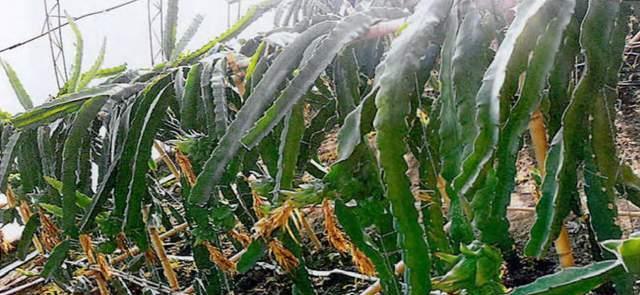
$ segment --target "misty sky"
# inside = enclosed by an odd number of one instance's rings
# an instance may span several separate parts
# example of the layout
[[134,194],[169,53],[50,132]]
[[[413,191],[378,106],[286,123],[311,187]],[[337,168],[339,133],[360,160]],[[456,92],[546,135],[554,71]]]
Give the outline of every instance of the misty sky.
[[[145,67],[150,66],[147,14],[147,0],[141,0],[112,12],[89,17],[77,22],[83,36],[84,46],[83,71],[89,68],[98,54],[103,38],[107,39],[106,54],[103,67],[115,66],[126,62],[130,68]],[[0,57],[12,65],[30,95],[35,105],[41,104],[49,94],[55,94],[57,89],[49,47],[49,40],[45,37],[10,51],[0,53]],[[41,33],[45,18],[44,0],[0,0],[3,9],[0,10],[0,50]],[[227,0],[180,0],[177,36],[178,40],[196,13],[204,15],[204,20],[198,32],[189,45],[189,49],[197,48],[227,28]],[[124,0],[61,0],[61,6],[72,16],[79,16],[86,13],[104,9],[128,1]],[[3,71],[0,71],[0,108],[11,113],[15,113],[23,111]],[[74,53],[74,37],[68,26],[63,29],[65,52],[69,69]],[[245,35],[267,30],[271,23],[267,16],[248,28]],[[241,7],[243,11],[258,0],[243,0]],[[237,13],[236,6],[232,6],[232,20],[235,20]],[[56,0],[48,0],[49,6]]]

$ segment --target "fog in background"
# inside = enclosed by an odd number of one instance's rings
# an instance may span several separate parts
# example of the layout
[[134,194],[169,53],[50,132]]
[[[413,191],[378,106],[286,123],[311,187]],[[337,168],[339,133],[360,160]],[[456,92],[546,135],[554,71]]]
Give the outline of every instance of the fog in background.
[[[106,52],[103,68],[127,63],[129,68],[149,67],[151,63],[148,32],[147,9],[148,0],[140,0],[134,3],[110,12],[88,17],[77,22],[82,34],[84,42],[83,71],[89,68],[99,53],[103,38],[107,39]],[[48,38],[45,37],[12,50],[0,53],[0,58],[12,65],[32,99],[35,105],[41,104],[49,95],[57,92],[56,82]],[[3,9],[0,10],[0,50],[41,33],[45,22],[45,9],[44,0],[0,0]],[[179,7],[177,35],[176,39],[180,38],[196,14],[202,14],[205,18],[199,30],[187,48],[192,50],[201,46],[227,28],[227,0],[180,0]],[[61,7],[74,17],[111,7],[128,1],[125,0],[60,0]],[[4,72],[0,70],[0,108],[11,113],[23,112],[23,108],[19,104]],[[64,26],[63,31],[64,46],[68,72],[70,69],[74,54],[74,36],[69,26]],[[270,16],[265,16],[250,26],[240,37],[268,30],[271,26]],[[259,0],[242,0],[240,8],[242,14],[253,4]],[[231,8],[231,21],[235,22],[238,12],[236,3]],[[160,22],[155,22],[154,32],[160,35]],[[159,50],[159,43],[154,40],[154,49]],[[55,0],[46,1],[51,8]],[[149,0],[153,3],[161,0]],[[152,14],[156,11],[152,5]]]

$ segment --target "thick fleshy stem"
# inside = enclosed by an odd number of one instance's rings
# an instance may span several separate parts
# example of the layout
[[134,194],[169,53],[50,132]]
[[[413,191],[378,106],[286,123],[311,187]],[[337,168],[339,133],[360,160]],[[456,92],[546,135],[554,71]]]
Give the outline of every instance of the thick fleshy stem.
[[[541,175],[545,175],[545,164],[548,147],[546,129],[543,116],[540,110],[538,110],[532,114],[529,124],[529,129],[537,165]],[[575,265],[571,244],[566,226],[561,227],[560,233],[555,243],[556,253],[558,254],[560,263],[563,268],[571,267]],[[538,201],[536,197],[536,202]]]

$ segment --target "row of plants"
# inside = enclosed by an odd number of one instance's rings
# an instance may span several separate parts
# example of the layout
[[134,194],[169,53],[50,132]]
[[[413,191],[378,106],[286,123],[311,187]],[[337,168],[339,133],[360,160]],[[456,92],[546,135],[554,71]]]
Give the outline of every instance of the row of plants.
[[[39,274],[69,291],[125,292],[129,287],[113,277],[114,270],[133,273],[159,258],[163,271],[157,282],[167,292],[189,289],[199,294],[228,294],[240,276],[270,257],[290,277],[294,294],[316,294],[304,256],[319,239],[304,214],[312,208],[322,208],[326,237],[336,250],[352,257],[356,270],[379,280],[362,294],[428,294],[435,290],[457,294],[583,294],[611,281],[619,294],[632,294],[640,269],[640,237],[623,238],[617,222],[616,201],[622,197],[640,207],[640,179],[617,157],[615,120],[618,76],[632,9],[627,2],[606,0],[522,0],[515,9],[515,15],[491,1],[469,0],[378,1],[268,0],[254,6],[227,31],[195,51],[183,52],[202,19],[196,18],[181,40],[176,41],[178,0],[169,0],[163,39],[164,62],[148,69],[104,68],[104,49],[89,70],[82,72],[82,38],[79,28],[68,18],[76,37],[76,53],[69,80],[55,97],[36,107],[7,62],[2,64],[25,112],[4,119],[1,136],[0,187],[10,202],[1,212],[3,224],[16,220],[26,225],[16,253],[23,260],[32,245],[48,259]],[[506,213],[516,184],[517,158],[529,130],[540,177],[536,218],[524,251],[527,256],[542,258],[557,238],[557,250],[566,250],[569,239],[562,225],[569,214],[587,215],[592,236],[602,246],[592,249],[599,261],[580,267],[571,267],[571,252],[559,251],[564,270],[508,290],[503,283],[505,261],[518,260]],[[186,285],[178,280],[164,250],[161,232],[184,231],[198,274]],[[275,30],[247,39],[237,50],[226,44],[264,13],[274,10]],[[327,155],[318,151],[326,136],[337,136],[336,151]],[[95,283],[79,284],[77,269],[95,279]]]

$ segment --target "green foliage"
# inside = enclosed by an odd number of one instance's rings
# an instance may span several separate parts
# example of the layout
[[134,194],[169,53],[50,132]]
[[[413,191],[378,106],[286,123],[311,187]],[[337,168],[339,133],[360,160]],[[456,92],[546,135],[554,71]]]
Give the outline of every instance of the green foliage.
[[565,147],[563,139],[562,128],[556,135],[551,145],[545,165],[547,171],[543,181],[541,190],[542,196],[538,204],[536,211],[537,219],[531,231],[531,238],[526,247],[526,254],[532,256],[541,256],[550,245],[553,240],[550,236],[559,234],[562,221],[568,213],[569,209],[568,198],[571,195],[563,194],[563,190],[566,182],[558,182],[557,180],[567,168],[563,166],[565,151]]
[[201,130],[201,115],[202,109],[200,109],[201,81],[201,70],[202,68],[200,64],[196,64],[189,70],[184,88],[184,94],[182,98],[181,111],[180,117],[182,127],[186,129]]
[[502,258],[500,252],[496,249],[490,246],[481,244],[477,241],[467,246],[463,245],[460,246],[460,255],[456,259],[455,265],[445,275],[433,279],[433,284],[434,288],[449,293],[462,291],[466,294],[502,294],[506,292],[506,288],[501,283],[500,267],[502,263]]
[[19,114],[13,117],[12,122],[15,127],[20,128],[34,127],[45,124],[75,112],[80,108],[85,101],[94,97],[104,95],[110,96],[114,100],[121,100],[128,97],[142,89],[145,85],[141,84],[121,85],[123,84],[111,84],[97,87],[70,94],[63,95],[53,101],[45,103],[27,112]]
[[221,59],[216,63],[212,73],[211,82],[214,110],[214,128],[217,139],[221,137],[225,134],[228,124],[228,118],[226,85],[225,76],[227,69],[226,65],[227,63],[226,59]]
[[254,241],[247,247],[247,251],[241,257],[237,264],[237,269],[239,273],[245,273],[251,269],[258,261],[266,255],[267,251],[266,246],[263,239],[259,239]]
[[278,194],[279,191],[283,189],[291,189],[293,186],[293,182],[296,170],[296,166],[300,149],[301,141],[303,137],[305,125],[304,120],[304,103],[298,103],[288,113],[284,123],[280,140],[277,176],[276,174],[274,191]]
[[174,50],[176,47],[176,37],[178,17],[179,4],[179,0],[169,0],[167,3],[167,10],[166,15],[164,21],[164,26],[162,38],[162,51],[164,56],[166,60],[171,60]]
[[177,59],[180,53],[183,52],[188,44],[197,32],[200,26],[204,19],[204,16],[197,14],[192,20],[189,26],[173,49],[172,48],[171,60]]
[[[82,68],[82,63],[84,46],[84,42],[79,28],[71,16],[67,15],[66,17],[69,24],[75,37],[75,45],[76,49],[74,58],[69,79],[65,84],[63,88],[63,92],[68,93],[73,93],[79,90],[80,77]],[[102,58],[98,58],[99,61]]]
[[12,115],[9,113],[1,109],[0,110],[0,123],[3,123],[9,121]]
[[610,280],[614,280],[622,274],[638,275],[640,270],[639,258],[640,256],[640,235],[635,233],[625,240],[608,240],[601,243],[604,248],[614,254],[617,259],[601,261],[582,267],[574,267],[565,269],[557,273],[542,277],[532,283],[516,288],[511,294],[513,295],[548,294],[585,294]]
[[15,93],[18,100],[25,110],[28,110],[34,107],[31,99],[18,77],[16,73],[13,69],[10,64],[0,59],[0,64],[3,68],[8,79]]
[[63,152],[63,165],[62,181],[63,213],[63,228],[66,235],[75,238],[78,234],[78,230],[76,224],[77,182],[77,177],[76,172],[79,168],[79,158],[81,151],[82,140],[89,135],[87,129],[108,98],[107,96],[98,96],[84,102],[77,114],[64,145]]
[[[106,48],[106,38],[102,44],[100,51],[96,59],[89,70],[81,75],[77,88],[80,90],[85,88],[99,73],[104,59]],[[99,74],[105,75],[105,71],[103,71]]]
[[377,133],[377,144],[380,154],[379,164],[384,176],[386,196],[389,200],[395,224],[399,232],[399,245],[403,251],[402,255],[407,268],[406,275],[408,294],[427,294],[430,290],[430,255],[423,229],[418,222],[418,213],[413,204],[414,198],[410,190],[409,180],[405,173],[408,168],[403,157],[407,150],[403,143],[408,132],[405,120],[411,109],[411,101],[417,93],[421,93],[422,85],[418,84],[420,72],[429,73],[430,69],[421,67],[420,59],[422,52],[430,43],[439,41],[436,28],[442,25],[452,5],[452,1],[422,1],[415,14],[408,21],[409,25],[392,44],[387,55],[377,71],[376,83],[380,86],[375,99],[377,112],[373,123]]
[[17,246],[17,257],[22,260],[26,257],[27,253],[29,247],[32,243],[33,238],[38,236],[35,235],[37,230],[40,225],[39,215],[32,215],[29,219],[25,225],[22,234],[21,238]]
[[127,69],[127,65],[126,64],[122,64],[122,65],[106,68],[99,69],[95,74],[95,78],[102,78],[112,76],[119,74],[123,72]]
[[302,51],[310,41],[324,34],[333,27],[335,23],[321,23],[309,29],[285,49],[276,59],[273,66],[269,67],[263,78],[252,93],[246,100],[243,108],[238,111],[236,118],[228,127],[227,131],[205,164],[203,171],[197,178],[203,181],[197,181],[189,197],[189,202],[202,204],[210,198],[214,186],[218,184],[228,164],[236,154],[241,147],[241,140],[243,135],[255,122],[271,101],[273,96],[288,75],[296,66],[302,57]]
[[182,65],[193,61],[203,56],[204,55],[217,45],[233,38],[239,34],[254,21],[275,6],[280,0],[261,0],[263,1],[250,7],[246,13],[230,28],[219,36],[213,39],[195,51],[180,58],[173,65]]
[[166,112],[168,100],[172,92],[166,89],[172,88],[169,75],[159,77],[145,90],[131,122],[131,127],[124,144],[123,152],[116,182],[129,185],[116,186],[115,195],[117,202],[115,207],[114,218],[124,218],[117,221],[128,236],[134,239],[141,249],[145,249],[148,245],[146,231],[142,217],[143,198],[147,193],[145,181],[148,168],[147,161],[151,156],[151,150],[154,138]]
[[2,152],[2,160],[0,163],[0,188],[3,192],[7,190],[7,184],[11,171],[15,159],[17,150],[16,146],[21,136],[21,132],[17,132],[10,135],[4,144]]
[[351,212],[345,205],[343,201],[337,200],[335,208],[335,213],[343,228],[354,244],[357,247],[363,251],[372,261],[380,278],[383,292],[386,294],[400,294],[402,293],[398,282],[394,278],[393,268],[392,267],[383,256],[383,253],[371,242],[371,238],[365,233],[356,215]]
[[625,240],[607,240],[602,243],[605,249],[613,253],[623,265],[626,272],[636,275],[640,274],[640,252],[640,233],[635,233],[630,235],[630,238]]
[[510,294],[514,295],[527,294],[527,295],[540,294],[550,295],[553,294],[584,294],[592,290],[606,282],[612,275],[612,273],[621,271],[620,266],[617,261],[601,261],[585,267],[577,268],[569,268],[561,271],[555,274],[537,279],[534,283],[517,288]]
[[[548,174],[557,170],[558,176],[545,182],[556,189],[549,189],[545,197],[545,186],[543,182],[543,193],[541,204],[552,205],[547,201],[554,200],[553,216],[548,214],[552,211],[538,212],[536,222],[532,231],[532,238],[527,247],[527,254],[540,256],[557,236],[564,218],[568,214],[571,201],[575,199],[577,180],[576,170],[582,161],[586,162],[584,174],[589,205],[593,215],[592,223],[597,237],[602,234],[600,240],[619,237],[620,232],[613,220],[616,214],[615,207],[610,209],[617,197],[615,189],[618,167],[613,139],[616,131],[610,126],[613,122],[610,115],[614,108],[603,95],[607,90],[607,68],[611,66],[615,68],[619,67],[618,58],[606,58],[609,41],[619,10],[618,5],[607,5],[598,1],[589,1],[589,8],[583,22],[580,35],[580,42],[585,51],[587,66],[585,73],[577,85],[563,118],[562,132],[557,133],[562,136],[563,146],[559,162],[547,164]],[[591,137],[584,127],[586,123],[592,125]],[[590,124],[587,120],[590,115],[593,119]],[[624,38],[624,34],[619,34],[616,38]],[[606,181],[601,180],[600,175],[605,176]],[[591,145],[585,148],[585,143]]]
[[199,136],[195,137],[189,137],[182,140],[176,144],[177,149],[181,152],[188,156],[190,160],[195,173],[200,173],[204,164],[209,157],[210,154],[217,145],[217,140],[209,136]]
[[[539,108],[543,92],[562,39],[563,34],[574,10],[575,0],[567,1],[554,1],[558,12],[549,23],[546,29],[538,39],[537,44],[533,48],[519,98],[510,110],[509,116],[502,128],[495,157],[496,164],[495,169],[498,183],[496,184],[495,199],[489,213],[483,221],[486,225],[480,228],[483,235],[482,241],[492,244],[499,244],[504,251],[510,247],[504,242],[509,238],[504,236],[506,228],[498,225],[505,224],[506,207],[513,191],[516,172],[516,160],[522,135],[526,130],[528,121],[535,110]],[[520,38],[530,38],[531,36],[524,35]],[[544,23],[545,19],[541,19],[539,23]]]
[[[64,261],[74,259],[81,247],[75,242],[81,232],[104,244],[98,248],[106,255],[133,242],[143,251],[148,248],[148,227],[189,228],[174,240],[176,247],[193,256],[197,270],[190,284],[198,294],[223,294],[236,289],[241,277],[271,258],[290,278],[294,295],[319,293],[308,269],[317,266],[306,239],[311,230],[302,215],[326,199],[335,203],[335,213],[349,243],[372,264],[384,294],[429,294],[433,289],[456,294],[506,294],[502,279],[503,257],[517,259],[506,215],[516,185],[517,157],[526,139],[527,124],[535,111],[542,111],[551,141],[539,186],[541,194],[525,255],[545,257],[571,208],[579,204],[578,184],[583,183],[593,240],[602,242],[606,260],[563,270],[512,290],[512,294],[583,294],[612,280],[620,291],[623,282],[640,273],[638,236],[620,241],[621,232],[615,221],[619,196],[640,205],[640,178],[617,157],[614,122],[617,75],[622,59],[629,16],[628,6],[606,0],[520,0],[512,23],[504,25],[501,13],[473,0],[371,1],[322,0],[296,1],[265,0],[248,9],[247,14],[225,32],[193,52],[183,52],[203,20],[198,15],[176,43],[178,1],[169,1],[161,43],[166,62],[151,69],[127,70],[126,65],[103,69],[105,43],[90,69],[81,73],[83,39],[76,24],[69,20],[77,41],[71,76],[57,97],[35,108],[10,65],[1,62],[25,112],[13,116],[1,113],[0,188],[38,212],[28,220],[17,254],[25,256],[36,233],[45,233],[39,217],[47,217],[64,231],[63,240],[49,255],[41,274],[72,290],[64,278],[79,266]],[[241,41],[239,51],[229,42],[259,17],[273,9],[278,29]],[[118,268],[122,271],[151,273],[147,279],[162,285],[166,283],[149,258],[141,254]],[[225,266],[210,252],[213,246],[238,258]],[[3,222],[16,220],[16,208],[1,209]],[[156,140],[171,156],[152,153]],[[400,280],[393,266],[402,261],[406,268]],[[282,243],[285,249],[273,250],[274,239]],[[248,240],[237,232],[253,231]]]
[[40,274],[43,277],[48,279],[57,274],[55,273],[61,270],[61,266],[66,258],[71,246],[71,240],[65,240],[59,244],[53,249],[44,266]]

